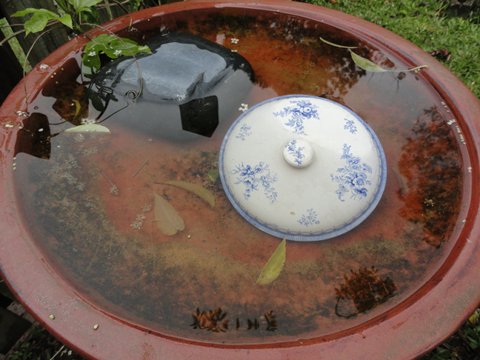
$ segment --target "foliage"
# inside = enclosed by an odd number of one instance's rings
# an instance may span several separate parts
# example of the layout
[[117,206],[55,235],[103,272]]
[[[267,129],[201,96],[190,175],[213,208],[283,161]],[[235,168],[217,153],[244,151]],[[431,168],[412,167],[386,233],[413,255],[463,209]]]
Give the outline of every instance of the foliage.
[[459,331],[446,341],[431,352],[422,358],[422,360],[461,360],[478,359],[478,355],[480,352],[480,323],[479,319],[480,315],[480,309],[477,309]]
[[380,0],[359,0],[355,1],[343,0],[309,0],[308,2],[342,11],[377,24],[388,29],[414,43],[429,53],[441,49],[448,49],[451,55],[445,62],[452,72],[465,82],[475,95],[480,98],[480,63],[477,58],[480,51],[480,10],[472,11],[465,16],[452,16],[452,12],[448,1],[440,0],[390,0],[386,1]]
[[134,56],[141,53],[152,53],[149,47],[144,45],[140,45],[134,41],[126,38],[121,38],[113,34],[101,34],[88,42],[84,49],[82,58],[83,64],[97,71],[101,66],[101,60],[100,56],[103,54],[107,56],[111,59],[115,59],[121,56]]
[[18,11],[11,16],[16,17],[22,17],[28,15],[33,15],[24,23],[24,27],[27,37],[31,33],[35,33],[43,31],[47,26],[49,21],[57,21],[61,23],[71,29],[73,29],[73,25],[71,16],[69,14],[65,14],[61,16],[51,11],[44,9],[28,8],[24,10]]
[[[36,33],[43,32],[48,28],[54,25],[61,24],[72,30],[78,34],[85,30],[85,26],[90,27],[96,27],[99,20],[99,14],[97,6],[105,0],[54,0],[60,10],[58,13],[45,9],[29,8],[16,12],[11,16],[18,17],[30,16],[23,24],[25,33],[27,36],[31,33]],[[85,47],[82,59],[84,65],[97,72],[101,66],[101,56],[104,55],[111,59],[116,59],[122,56],[134,56],[138,54],[151,52],[148,46],[140,45],[132,40],[120,37],[112,33],[113,34],[102,34],[95,37],[90,40]],[[137,8],[142,4],[138,1],[132,1]],[[109,12],[111,18],[111,13],[108,1],[106,7]]]
[[67,348],[50,335],[49,333],[37,324],[36,323],[28,333],[26,340],[16,345],[7,355],[6,359],[11,360],[27,360],[31,359],[40,360],[50,360],[54,359],[59,360],[82,360],[82,357],[71,350]]

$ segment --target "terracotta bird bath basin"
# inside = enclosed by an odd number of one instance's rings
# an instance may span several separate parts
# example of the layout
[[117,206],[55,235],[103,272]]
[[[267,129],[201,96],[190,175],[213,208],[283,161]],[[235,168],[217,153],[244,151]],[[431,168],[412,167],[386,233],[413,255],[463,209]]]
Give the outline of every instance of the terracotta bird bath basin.
[[[0,270],[18,298],[43,326],[66,344],[91,359],[412,359],[431,349],[455,331],[480,302],[480,226],[479,205],[480,103],[465,86],[438,62],[412,44],[378,26],[338,12],[307,4],[279,1],[245,2],[203,2],[191,1],[152,8],[108,22],[104,29],[149,45],[154,54],[107,62],[93,77],[80,63],[87,37],[75,37],[36,66],[11,93],[0,110]],[[374,144],[365,154],[350,137],[358,131],[366,133],[362,144]],[[269,259],[280,244],[284,247],[285,260]],[[305,140],[312,149],[307,167],[302,163]],[[314,168],[332,159],[345,165]],[[284,205],[264,211],[267,205],[285,200]],[[376,187],[365,207],[359,202]],[[323,106],[335,108],[335,116],[326,115]],[[316,131],[307,121],[323,121]],[[284,182],[283,173],[299,175]],[[256,116],[267,108],[270,116]],[[366,164],[368,155],[376,165]],[[297,207],[300,198],[308,203]]]

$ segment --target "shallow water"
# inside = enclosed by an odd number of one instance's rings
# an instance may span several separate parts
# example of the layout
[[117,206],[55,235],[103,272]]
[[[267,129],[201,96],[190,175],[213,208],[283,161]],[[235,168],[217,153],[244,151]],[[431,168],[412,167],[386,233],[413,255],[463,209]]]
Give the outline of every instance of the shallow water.
[[[59,272],[89,301],[118,316],[164,334],[224,344],[277,342],[322,336],[348,329],[392,309],[420,288],[442,264],[453,245],[458,230],[463,181],[460,143],[448,109],[442,100],[420,75],[412,73],[367,73],[355,66],[347,50],[335,48],[318,40],[320,36],[334,42],[359,46],[358,53],[388,68],[405,69],[405,65],[385,49],[373,49],[333,28],[291,17],[271,17],[264,13],[215,9],[214,15],[166,17],[160,30],[143,32],[147,38],[160,32],[184,31],[200,36],[237,51],[249,61],[255,74],[250,90],[246,94],[230,93],[224,97],[235,109],[224,116],[211,137],[199,136],[192,139],[191,133],[172,139],[147,130],[169,120],[168,116],[144,116],[141,99],[136,103],[126,97],[110,104],[101,118],[112,134],[69,134],[62,131],[86,117],[93,118],[99,114],[86,97],[88,86],[78,74],[77,59],[70,59],[33,102],[17,143],[16,172],[17,194],[36,243]],[[243,221],[226,199],[216,174],[220,144],[229,126],[242,111],[236,109],[276,96],[293,93],[322,96],[345,105],[362,117],[374,130],[382,143],[387,157],[388,177],[385,193],[378,207],[366,221],[352,231],[335,239],[312,243],[288,242],[286,264],[279,278],[270,285],[257,285],[255,279],[280,240],[265,234]],[[153,207],[155,194],[162,196],[178,211],[185,223],[185,229],[174,236],[164,235],[156,226]],[[216,203],[213,208],[194,194],[164,183],[171,180],[181,180],[201,185],[215,195]],[[199,313],[208,318],[207,326],[198,326]]]

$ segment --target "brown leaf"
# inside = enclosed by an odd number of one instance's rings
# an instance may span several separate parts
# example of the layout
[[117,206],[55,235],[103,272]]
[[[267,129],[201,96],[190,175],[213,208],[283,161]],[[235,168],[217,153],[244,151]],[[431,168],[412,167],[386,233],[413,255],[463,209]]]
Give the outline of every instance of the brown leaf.
[[166,200],[161,196],[155,194],[154,207],[154,213],[155,221],[158,227],[163,234],[170,236],[174,235],[180,231],[183,231],[185,227],[184,221],[172,205]]

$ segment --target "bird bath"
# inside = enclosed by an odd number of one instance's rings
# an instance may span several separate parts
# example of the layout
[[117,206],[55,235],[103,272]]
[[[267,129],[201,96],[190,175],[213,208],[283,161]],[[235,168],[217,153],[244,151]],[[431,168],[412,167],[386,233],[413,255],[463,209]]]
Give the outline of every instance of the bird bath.
[[[254,76],[231,77],[230,86],[178,110],[117,94],[100,119],[110,133],[80,133],[64,131],[100,114],[91,95],[92,88],[80,77],[79,62],[86,37],[75,38],[45,59],[11,92],[0,112],[0,192],[1,214],[0,263],[2,274],[31,313],[56,336],[87,357],[103,359],[189,358],[272,359],[282,357],[305,359],[324,358],[409,359],[426,352],[452,333],[480,302],[478,274],[480,259],[479,179],[480,105],[477,99],[439,63],[408,42],[373,24],[324,8],[294,2],[268,1],[259,3],[219,2],[183,2],[146,10],[109,22],[105,28],[143,42],[168,34],[188,34],[231,50],[249,63]],[[280,241],[248,224],[227,200],[218,176],[218,159],[222,140],[237,117],[248,108],[271,98],[291,94],[306,94],[336,102],[360,116],[377,135],[385,153],[388,174],[384,194],[368,218],[352,230],[329,240],[305,243],[288,240],[286,262],[278,278],[267,286],[255,283],[259,273]],[[174,130],[154,131],[172,119],[198,113],[200,107],[208,115],[209,131],[199,133],[196,123]],[[170,234],[158,224],[158,202],[172,206],[184,221]],[[367,72],[356,65],[349,50],[333,46],[322,40],[357,47],[354,51],[393,72]],[[417,73],[405,70],[420,65],[429,66]],[[196,190],[185,190],[185,183],[197,185]],[[111,89],[96,87],[97,95]]]

